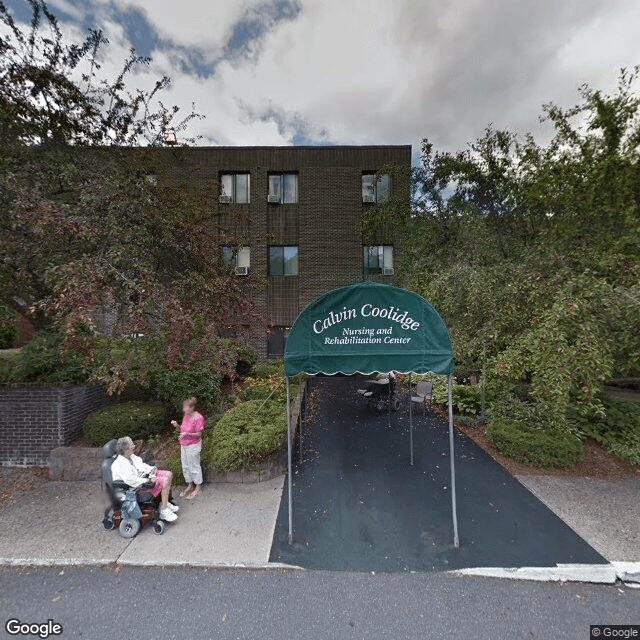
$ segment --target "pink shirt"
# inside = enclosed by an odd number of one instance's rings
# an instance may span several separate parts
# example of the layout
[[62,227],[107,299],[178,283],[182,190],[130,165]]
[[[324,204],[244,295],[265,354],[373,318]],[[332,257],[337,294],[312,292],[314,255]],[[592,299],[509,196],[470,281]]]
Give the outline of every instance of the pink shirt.
[[181,435],[178,442],[182,445],[188,445],[199,444],[201,440],[200,436],[194,434],[199,434],[204,430],[205,424],[204,417],[195,411],[190,418],[187,413],[184,416],[180,428]]

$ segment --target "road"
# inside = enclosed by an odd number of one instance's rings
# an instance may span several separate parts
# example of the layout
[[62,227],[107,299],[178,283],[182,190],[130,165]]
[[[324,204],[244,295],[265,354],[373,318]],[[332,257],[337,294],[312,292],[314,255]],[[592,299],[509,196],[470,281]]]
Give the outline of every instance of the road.
[[300,638],[304,640],[452,638],[525,639],[566,639],[589,640],[589,624],[640,624],[640,591],[617,585],[610,586],[569,583],[542,583],[455,576],[439,573],[402,573],[380,574],[326,572],[254,571],[223,571],[199,568],[147,568],[47,567],[43,568],[0,568],[0,608],[3,637],[12,637],[4,631],[6,621],[13,617],[28,623],[43,623],[50,619],[63,626],[62,638],[114,638],[157,639],[276,640]]

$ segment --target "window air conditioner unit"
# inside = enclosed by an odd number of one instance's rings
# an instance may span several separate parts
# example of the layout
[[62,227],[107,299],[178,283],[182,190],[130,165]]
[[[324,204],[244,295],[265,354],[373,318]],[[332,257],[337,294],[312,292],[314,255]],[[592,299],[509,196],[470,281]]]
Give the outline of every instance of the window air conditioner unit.
[[231,196],[227,195],[220,195],[219,198],[219,202],[222,203],[231,203],[232,199]]
[[268,197],[268,203],[273,204],[278,204],[282,201],[281,200],[279,195],[275,195],[269,194]]
[[370,194],[365,194],[362,199],[364,203],[374,203],[375,201],[375,196]]
[[235,269],[235,274],[239,276],[247,276],[249,273],[249,267],[245,266],[236,266]]
[[394,274],[394,268],[384,268],[383,271],[383,275],[386,276],[393,276]]

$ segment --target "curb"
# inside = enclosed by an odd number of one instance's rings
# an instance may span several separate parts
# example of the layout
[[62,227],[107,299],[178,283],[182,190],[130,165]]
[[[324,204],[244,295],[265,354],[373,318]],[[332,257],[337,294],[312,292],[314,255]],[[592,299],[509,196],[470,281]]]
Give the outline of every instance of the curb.
[[640,562],[612,562],[608,564],[558,564],[554,567],[514,567],[510,568],[482,567],[464,569],[448,571],[447,573],[455,575],[490,577],[537,581],[558,582],[582,582],[598,584],[614,584],[619,580],[631,588],[640,588]]
[[62,567],[66,566],[85,567],[97,566],[101,567],[118,565],[123,566],[152,568],[179,567],[210,568],[216,570],[232,570],[236,569],[253,570],[275,570],[297,572],[303,572],[307,570],[302,567],[281,563],[217,563],[178,561],[149,562],[106,559],[94,560],[71,558],[0,558],[0,567]]

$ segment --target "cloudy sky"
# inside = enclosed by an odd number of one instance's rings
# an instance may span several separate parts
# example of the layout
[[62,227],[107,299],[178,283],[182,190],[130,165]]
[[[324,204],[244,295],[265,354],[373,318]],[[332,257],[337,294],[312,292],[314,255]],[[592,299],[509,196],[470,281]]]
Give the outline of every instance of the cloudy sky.
[[[153,58],[151,72],[173,78],[169,101],[189,110],[192,102],[207,119],[194,125],[194,133],[204,136],[200,144],[223,145],[354,144],[413,144],[416,159],[421,139],[427,137],[440,149],[457,149],[479,136],[488,123],[520,132],[544,133],[537,121],[543,103],[551,101],[567,106],[575,103],[577,86],[585,82],[608,91],[614,88],[620,67],[640,64],[640,1],[632,0],[181,0],[48,0],[67,33],[79,34],[89,26],[101,27],[111,42],[104,65],[105,73],[114,75],[130,47]],[[28,18],[25,0],[4,0],[17,17]],[[149,78],[136,78],[141,85]]]

